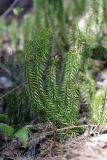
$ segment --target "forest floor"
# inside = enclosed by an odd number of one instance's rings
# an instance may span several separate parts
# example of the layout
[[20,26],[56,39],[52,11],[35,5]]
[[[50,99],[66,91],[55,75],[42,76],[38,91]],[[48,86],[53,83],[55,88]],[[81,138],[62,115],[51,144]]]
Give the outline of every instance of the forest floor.
[[[83,135],[79,136],[75,138],[70,138],[70,136],[67,140],[60,142],[58,141],[52,127],[53,127],[52,123],[48,123],[50,124],[39,125],[39,131],[30,135],[28,146],[26,149],[22,149],[19,142],[15,139],[11,141],[4,144],[0,149],[0,156],[1,156],[0,160],[106,160],[107,158],[107,130],[104,130],[102,126],[97,126],[95,127],[91,126],[87,126]],[[60,131],[67,130],[71,129],[68,127],[66,128],[60,129]]]

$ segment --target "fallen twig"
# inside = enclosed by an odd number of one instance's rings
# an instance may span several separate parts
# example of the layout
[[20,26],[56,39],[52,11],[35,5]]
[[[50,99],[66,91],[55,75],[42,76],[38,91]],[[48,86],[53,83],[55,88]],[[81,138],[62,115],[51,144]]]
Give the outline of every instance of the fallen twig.
[[[43,134],[49,135],[54,133],[55,132],[60,132],[73,129],[78,128],[84,128],[89,126],[94,127],[99,126],[97,125],[77,125],[79,126],[73,125],[75,126],[70,126],[58,129],[55,129],[51,131],[44,133]],[[36,125],[28,125],[26,126],[29,130],[30,129],[33,127],[33,129],[36,128]]]

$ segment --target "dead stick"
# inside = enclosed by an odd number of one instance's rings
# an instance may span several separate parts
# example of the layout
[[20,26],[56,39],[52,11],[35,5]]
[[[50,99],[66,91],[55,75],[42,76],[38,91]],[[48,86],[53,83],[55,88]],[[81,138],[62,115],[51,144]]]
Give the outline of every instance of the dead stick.
[[[77,126],[73,125],[75,126],[70,126],[58,129],[44,133],[43,134],[49,135],[53,133],[54,132],[61,132],[67,130],[69,130],[77,128],[84,128],[90,126],[88,125],[79,125]],[[32,126],[35,127],[32,125],[27,125],[26,127],[30,129]],[[92,127],[98,126],[96,125],[89,125]]]

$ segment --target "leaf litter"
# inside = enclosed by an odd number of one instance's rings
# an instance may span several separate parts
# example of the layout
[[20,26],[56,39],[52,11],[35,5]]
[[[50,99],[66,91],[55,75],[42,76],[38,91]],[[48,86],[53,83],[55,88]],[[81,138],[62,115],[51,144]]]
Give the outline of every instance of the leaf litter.
[[[32,125],[34,131],[30,133],[29,138],[28,144],[26,148],[22,148],[21,143],[17,140],[19,139],[14,139],[10,141],[3,144],[0,149],[0,160],[106,160],[107,154],[107,130],[101,126],[91,126],[87,125],[84,134],[75,138],[69,137],[69,138],[62,141],[59,141],[56,134],[55,133],[55,127],[52,123],[49,123],[45,124]],[[34,125],[36,128],[36,133],[34,130]],[[70,129],[70,126],[66,128]],[[63,128],[61,132],[64,132]],[[56,131],[57,133],[57,128]]]

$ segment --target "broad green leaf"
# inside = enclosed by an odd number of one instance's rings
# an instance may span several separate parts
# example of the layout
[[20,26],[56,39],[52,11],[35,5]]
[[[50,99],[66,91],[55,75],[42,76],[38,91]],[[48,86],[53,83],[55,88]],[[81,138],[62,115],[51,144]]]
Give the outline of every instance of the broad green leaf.
[[6,120],[7,119],[7,115],[3,114],[0,114],[0,122],[2,122]]
[[10,126],[6,124],[0,123],[0,130],[3,134],[6,140],[11,139],[13,137],[14,129]]
[[20,129],[15,133],[15,137],[18,138],[22,145],[22,147],[26,148],[28,143],[28,132],[27,128],[24,127]]

